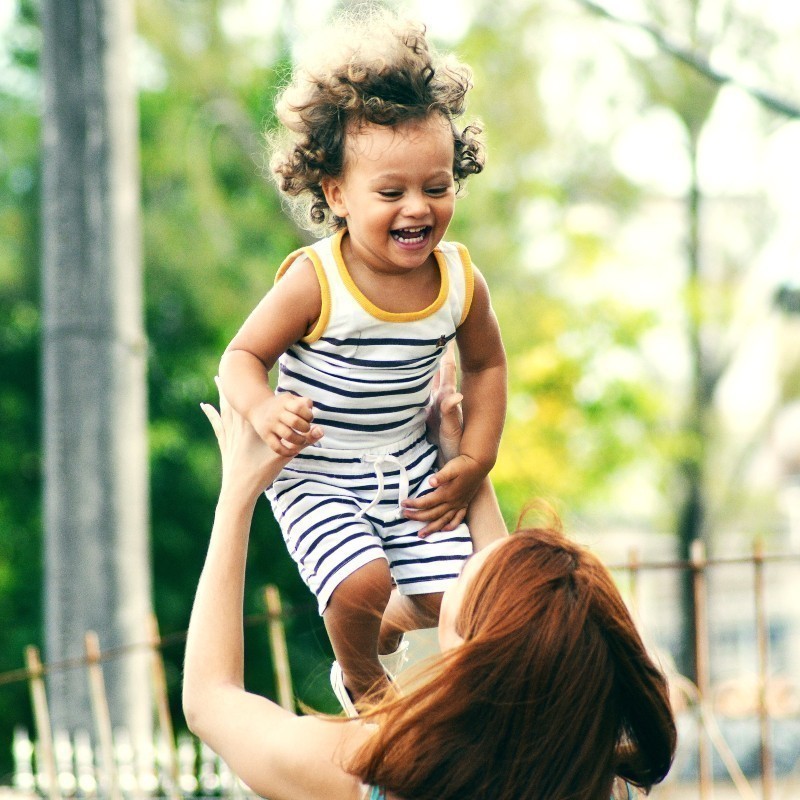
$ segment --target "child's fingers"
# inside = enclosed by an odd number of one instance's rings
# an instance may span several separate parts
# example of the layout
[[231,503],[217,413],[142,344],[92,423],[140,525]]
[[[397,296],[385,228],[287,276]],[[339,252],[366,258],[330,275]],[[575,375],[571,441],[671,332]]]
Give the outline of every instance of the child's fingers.
[[287,425],[278,423],[274,428],[273,433],[277,435],[283,441],[298,445],[306,443],[306,436],[301,432],[295,430]]
[[278,436],[272,433],[267,436],[267,443],[273,451],[279,455],[286,457],[293,457],[303,447],[286,442]]
[[322,437],[322,429],[318,426],[309,427],[308,431],[304,432],[285,426],[279,424],[275,428],[273,432],[283,441],[292,445],[296,445],[300,447],[304,447],[317,441]]
[[291,396],[285,401],[284,410],[292,414],[309,423],[313,421],[313,405],[311,400],[307,398],[294,396]]
[[288,409],[285,409],[279,416],[279,421],[287,427],[305,434],[311,430],[311,420],[307,420],[303,417],[296,414]]
[[455,459],[448,462],[430,478],[430,484],[435,487],[439,487],[455,479],[459,476],[460,472]]
[[282,425],[278,425],[267,437],[267,443],[277,454],[285,456],[293,456],[305,447],[318,441],[322,437],[323,432],[320,426],[313,426],[304,434]]
[[445,530],[456,513],[451,511],[446,513],[433,522],[428,524],[417,533],[420,538],[424,538],[429,535],[438,531]]
[[463,523],[466,516],[467,510],[465,507],[457,510],[450,521],[441,530],[447,532],[454,530]]
[[410,508],[404,505],[404,516],[412,520],[429,523],[436,520],[448,512],[453,510],[448,503],[439,502],[432,506],[427,508]]
[[432,506],[438,504],[439,500],[436,496],[436,492],[432,492],[422,497],[414,498],[408,498],[403,501],[402,505],[405,510],[412,511],[422,510]]
[[[405,499],[402,504],[404,509],[410,510],[415,512],[422,511],[428,512],[432,509],[442,507],[442,510],[451,510],[452,506],[451,499],[448,492],[440,487],[420,497]],[[433,478],[431,478],[431,486],[432,482]]]
[[307,444],[304,440],[302,443],[293,443],[283,439],[282,438],[281,443],[284,449],[284,453],[281,455],[289,455],[293,456],[300,452]]

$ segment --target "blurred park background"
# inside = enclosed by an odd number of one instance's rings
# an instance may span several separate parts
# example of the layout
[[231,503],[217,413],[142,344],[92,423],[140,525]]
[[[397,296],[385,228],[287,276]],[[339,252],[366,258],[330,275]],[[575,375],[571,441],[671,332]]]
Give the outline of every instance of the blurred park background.
[[[800,535],[800,5],[779,0],[610,0],[600,7],[587,0],[386,2],[427,22],[431,40],[470,63],[476,80],[466,116],[483,120],[488,147],[487,169],[469,180],[448,237],[465,243],[488,281],[510,359],[509,413],[494,482],[510,525],[532,498],[544,498],[559,510],[571,535],[592,546],[606,561],[686,561],[696,540],[711,559],[747,555],[758,541],[766,553],[798,555]],[[152,605],[164,637],[184,631],[213,516],[219,473],[215,441],[198,404],[215,398],[214,377],[221,351],[269,285],[284,255],[309,240],[285,215],[265,163],[264,133],[273,127],[272,103],[303,35],[348,3],[304,0],[138,0],[128,48],[110,49],[104,59],[131,58],[108,68],[130,78],[135,98],[134,214],[128,255],[143,276],[141,357],[146,371],[146,487],[130,501],[143,504],[138,562],[121,561],[115,573],[147,570],[146,579],[104,587],[120,608],[94,608],[101,629],[104,615]],[[68,579],[81,595],[108,578],[80,557],[66,577],[45,566],[47,548],[65,532],[48,528],[45,497],[48,364],[42,350],[53,327],[47,317],[48,254],[60,252],[65,229],[53,229],[41,178],[48,168],[42,118],[59,76],[42,68],[44,43],[66,30],[43,32],[42,15],[54,0],[8,0],[0,5],[0,676],[21,667],[26,644],[38,644],[49,659],[81,655],[83,635],[63,627],[71,609],[61,607],[59,653],[46,632],[46,583]],[[297,695],[311,707],[334,711],[327,680],[330,650],[313,604],[285,550],[266,503],[261,503],[251,547],[247,610],[260,613],[264,584],[279,586],[287,613],[290,662]],[[758,668],[749,572],[728,572],[710,583],[712,680],[747,683]],[[800,597],[796,559],[769,566],[769,670],[786,685],[788,716],[800,713]],[[695,680],[691,586],[678,573],[644,584],[640,600],[653,642],[681,673]],[[0,784],[11,773],[11,730],[33,726],[25,681],[0,682]],[[275,696],[264,625],[248,628],[249,687]],[[176,726],[180,728],[179,691],[182,649],[179,637],[163,651]],[[105,3],[71,0],[60,7],[80,9],[84,31]],[[73,272],[71,291],[90,306],[96,285]],[[90,381],[92,365],[60,363],[61,369]],[[77,452],[61,459],[78,477],[88,466]],[[786,763],[796,770],[800,733],[794,730]],[[98,552],[109,546],[99,529],[87,533]],[[113,647],[129,643],[111,634],[101,644]],[[114,80],[104,86],[108,103],[114,100]]]

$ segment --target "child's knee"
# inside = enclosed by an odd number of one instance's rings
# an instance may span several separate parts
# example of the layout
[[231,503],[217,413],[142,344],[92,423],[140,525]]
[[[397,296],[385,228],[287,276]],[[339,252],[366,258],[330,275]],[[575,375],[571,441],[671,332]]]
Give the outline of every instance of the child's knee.
[[377,613],[380,617],[389,601],[392,589],[391,576],[387,562],[382,559],[377,559],[364,565],[348,576],[334,589],[328,604],[328,610],[337,613]]
[[443,594],[442,592],[435,592],[437,593],[411,595],[407,598],[421,611],[432,616],[438,617],[440,611]]

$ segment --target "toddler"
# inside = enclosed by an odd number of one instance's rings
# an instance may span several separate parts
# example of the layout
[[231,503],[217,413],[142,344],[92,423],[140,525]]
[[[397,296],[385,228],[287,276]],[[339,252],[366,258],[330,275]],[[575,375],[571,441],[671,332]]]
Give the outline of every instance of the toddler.
[[[433,54],[421,25],[374,12],[358,20],[349,20],[311,46],[276,105],[287,136],[276,147],[272,165],[282,191],[311,225],[334,233],[289,255],[278,270],[274,286],[247,319],[224,353],[219,370],[223,389],[232,404],[276,452],[293,458],[267,492],[288,548],[318,602],[336,657],[330,678],[346,712],[355,714],[353,702],[370,690],[382,691],[403,657],[403,631],[436,625],[443,588],[456,578],[473,545],[464,520],[468,502],[495,462],[505,412],[506,366],[500,335],[485,282],[462,245],[444,241],[461,182],[484,167],[477,126],[457,127],[471,83],[467,66]],[[464,430],[459,454],[437,470],[437,449],[426,440],[426,415],[433,377],[450,341],[456,339],[462,376]],[[267,373],[276,362],[280,372],[273,392]]]

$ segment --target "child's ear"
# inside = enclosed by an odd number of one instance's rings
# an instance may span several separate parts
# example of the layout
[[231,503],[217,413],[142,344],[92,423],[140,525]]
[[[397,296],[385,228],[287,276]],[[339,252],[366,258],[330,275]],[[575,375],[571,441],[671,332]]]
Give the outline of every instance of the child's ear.
[[333,213],[338,217],[343,219],[348,216],[347,208],[344,199],[341,183],[337,178],[324,177],[321,181],[321,186],[327,203]]

